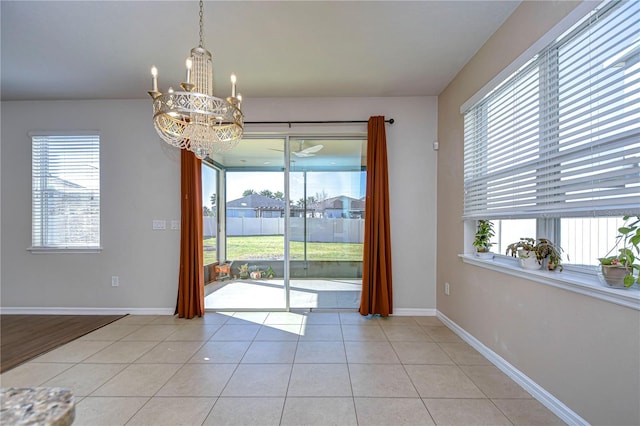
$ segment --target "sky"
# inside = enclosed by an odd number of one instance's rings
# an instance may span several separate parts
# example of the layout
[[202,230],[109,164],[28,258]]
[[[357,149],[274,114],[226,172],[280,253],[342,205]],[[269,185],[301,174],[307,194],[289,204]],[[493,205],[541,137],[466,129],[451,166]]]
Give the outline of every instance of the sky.
[[[366,177],[365,172],[307,172],[307,197],[324,192],[330,197],[344,195],[356,198],[361,198],[365,195]],[[275,192],[279,191],[284,192],[284,181],[283,172],[227,172],[227,200],[231,201],[240,198],[245,190],[252,189],[258,192],[266,189]],[[202,181],[203,185],[203,203],[210,208],[210,199],[215,190],[215,172],[207,167],[203,167]],[[304,177],[302,172],[291,172],[290,184],[291,198],[294,202],[304,197]]]

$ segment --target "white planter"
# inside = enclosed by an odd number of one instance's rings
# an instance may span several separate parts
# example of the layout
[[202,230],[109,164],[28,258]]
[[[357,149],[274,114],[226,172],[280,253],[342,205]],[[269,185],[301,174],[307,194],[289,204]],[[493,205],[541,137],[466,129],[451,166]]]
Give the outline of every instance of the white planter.
[[481,259],[489,260],[493,259],[495,254],[492,252],[477,252],[476,251],[475,256]]
[[535,253],[522,250],[518,250],[518,256],[520,265],[523,269],[532,270],[539,270],[542,266],[537,260]]

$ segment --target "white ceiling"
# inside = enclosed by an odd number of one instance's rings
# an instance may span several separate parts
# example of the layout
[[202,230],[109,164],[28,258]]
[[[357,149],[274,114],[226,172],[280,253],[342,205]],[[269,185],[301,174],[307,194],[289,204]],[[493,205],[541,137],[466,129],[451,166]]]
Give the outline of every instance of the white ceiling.
[[[216,96],[230,95],[229,73],[237,73],[239,90],[245,97],[333,97],[438,95],[462,67],[516,8],[520,1],[479,1],[306,1],[294,2],[272,1],[207,1],[204,6],[205,46],[214,54]],[[150,66],[158,66],[160,91],[184,81],[184,61],[190,49],[198,44],[198,3],[193,1],[11,1],[1,0],[1,95],[3,100],[58,99],[121,99],[146,98],[151,85]]]

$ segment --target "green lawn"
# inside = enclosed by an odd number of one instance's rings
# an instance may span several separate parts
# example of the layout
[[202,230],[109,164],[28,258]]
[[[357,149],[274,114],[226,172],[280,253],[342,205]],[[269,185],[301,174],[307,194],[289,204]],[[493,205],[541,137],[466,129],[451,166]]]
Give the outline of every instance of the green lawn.
[[[282,259],[284,254],[284,238],[280,236],[244,236],[240,237],[227,237],[227,259],[252,259],[261,260]],[[325,243],[309,242],[307,246],[307,260],[329,260],[362,261],[363,244],[357,243]],[[291,260],[304,260],[304,243],[291,241]],[[204,263],[208,264],[216,261],[216,251],[210,251],[204,250]],[[204,239],[204,246],[216,247],[216,238]]]

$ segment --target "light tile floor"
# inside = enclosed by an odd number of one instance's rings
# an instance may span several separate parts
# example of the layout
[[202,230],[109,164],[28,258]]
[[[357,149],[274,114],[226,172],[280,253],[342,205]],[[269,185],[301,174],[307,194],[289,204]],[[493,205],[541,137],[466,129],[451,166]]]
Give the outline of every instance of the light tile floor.
[[363,317],[354,312],[272,313],[265,312],[211,313],[201,318],[186,320],[168,316],[128,316],[1,375],[0,386],[55,386],[70,388],[76,396],[76,425],[358,425],[556,425],[564,423],[434,317]]

